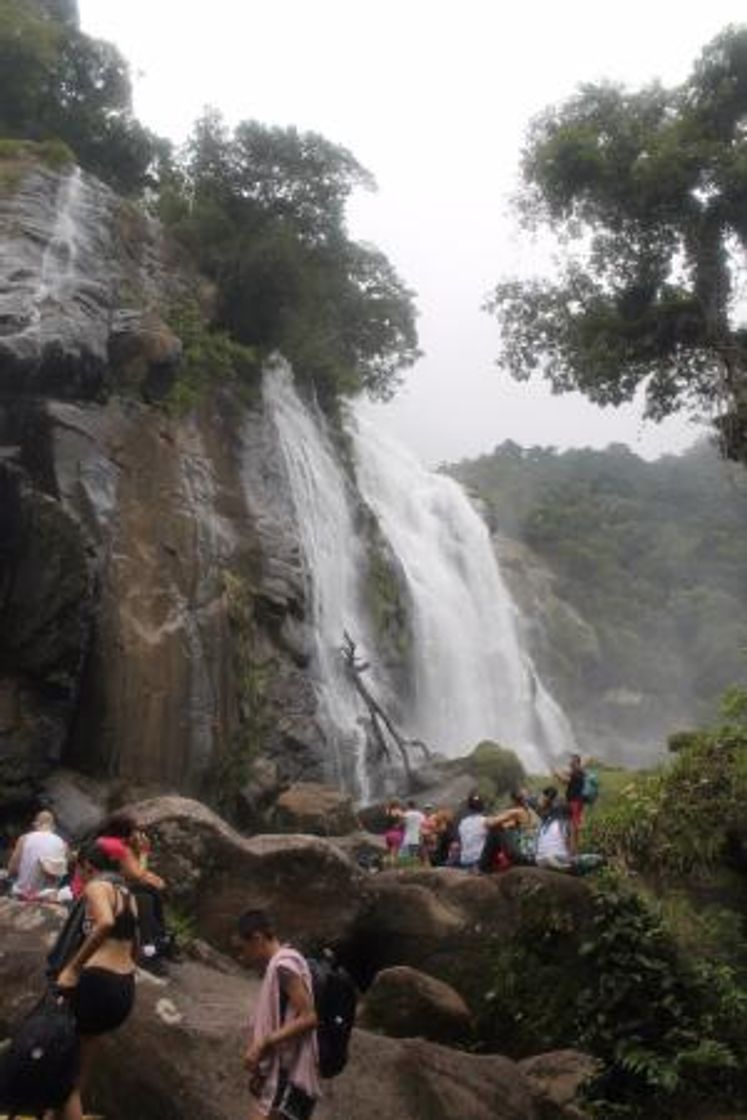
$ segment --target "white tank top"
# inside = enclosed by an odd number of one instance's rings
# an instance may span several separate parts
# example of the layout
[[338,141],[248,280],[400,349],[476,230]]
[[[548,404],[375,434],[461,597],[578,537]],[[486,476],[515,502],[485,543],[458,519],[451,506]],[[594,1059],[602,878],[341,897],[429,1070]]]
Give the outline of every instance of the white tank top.
[[481,814],[470,814],[461,821],[459,827],[460,849],[461,847],[460,861],[463,865],[474,864],[480,859],[487,835],[486,818]]
[[60,859],[66,856],[67,848],[63,839],[51,830],[37,830],[23,836],[23,844],[15,889],[20,894],[34,894],[50,882],[45,876],[41,866],[41,859]]
[[569,858],[569,853],[565,823],[561,818],[553,817],[549,822],[540,826],[537,838],[536,860],[553,857],[563,859]]

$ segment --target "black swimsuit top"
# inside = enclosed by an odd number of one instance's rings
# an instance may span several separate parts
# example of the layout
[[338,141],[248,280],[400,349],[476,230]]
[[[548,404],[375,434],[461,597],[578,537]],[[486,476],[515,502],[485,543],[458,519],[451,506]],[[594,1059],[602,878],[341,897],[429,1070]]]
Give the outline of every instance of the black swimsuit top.
[[[130,892],[125,888],[112,883],[115,894],[115,915],[113,924],[108,936],[111,939],[119,941],[133,941],[136,935],[137,927],[137,918],[132,909]],[[86,935],[91,932],[93,925],[90,919],[86,918],[83,927]]]
[[118,901],[121,905],[115,915],[114,923],[109,936],[113,939],[123,941],[131,941],[135,938],[137,926],[137,919],[132,909],[131,898],[129,891],[115,886],[115,893]]

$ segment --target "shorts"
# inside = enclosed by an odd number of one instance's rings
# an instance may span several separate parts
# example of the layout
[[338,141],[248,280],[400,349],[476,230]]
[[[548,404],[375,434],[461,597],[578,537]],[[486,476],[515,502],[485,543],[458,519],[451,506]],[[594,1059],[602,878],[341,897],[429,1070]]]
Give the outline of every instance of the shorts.
[[583,818],[584,806],[583,800],[579,799],[573,799],[568,801],[568,806],[571,825],[573,829],[578,830],[581,826]]
[[278,1083],[268,1116],[274,1118],[280,1117],[284,1120],[310,1120],[315,1108],[317,1101],[304,1090],[290,1082],[286,1072],[281,1069],[278,1075]]
[[104,1034],[116,1029],[124,1023],[133,1009],[135,994],[135,983],[134,972],[122,974],[103,968],[93,966],[82,970],[78,983],[70,995],[71,1006],[76,1020],[78,1032],[83,1036]]

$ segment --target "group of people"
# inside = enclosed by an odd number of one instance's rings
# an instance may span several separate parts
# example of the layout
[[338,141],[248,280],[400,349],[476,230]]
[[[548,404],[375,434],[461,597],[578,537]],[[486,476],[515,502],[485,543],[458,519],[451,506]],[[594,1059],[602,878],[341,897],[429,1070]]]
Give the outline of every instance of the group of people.
[[386,829],[387,865],[394,866],[406,859],[418,861],[426,866],[445,866],[486,873],[504,870],[515,864],[530,864],[562,871],[583,872],[599,865],[603,857],[579,851],[579,837],[586,805],[596,796],[596,778],[585,768],[580,755],[573,754],[567,770],[554,775],[565,787],[565,797],[561,798],[555,786],[547,786],[538,795],[521,788],[511,792],[509,805],[503,810],[489,814],[478,791],[471,792],[460,815],[450,808],[439,808],[428,802],[420,809],[413,798],[404,803],[394,798],[386,807]]
[[[30,830],[17,840],[8,864],[12,895],[27,902],[78,900],[79,935],[66,943],[64,929],[48,961],[58,994],[70,1004],[80,1042],[80,1069],[73,1090],[54,1114],[56,1120],[83,1120],[82,1095],[87,1086],[102,1036],[122,1026],[134,1007],[136,966],[153,969],[165,937],[162,897],[166,884],[147,864],[151,845],[133,817],[122,814],[111,817],[74,853],[56,830],[54,815],[46,809],[37,815]],[[489,815],[478,792],[471,793],[462,815],[427,804],[420,810],[414,801],[389,803],[386,839],[390,864],[406,856],[428,865],[459,867],[472,872],[495,872],[517,863],[568,871],[585,871],[597,865],[603,857],[579,853],[578,838],[584,811],[585,772],[577,754],[564,776],[565,800],[553,786],[536,795],[523,788],[512,793],[507,808]],[[281,941],[269,915],[256,909],[240,916],[235,937],[236,954],[263,977],[244,1063],[250,1078],[251,1120],[308,1120],[320,1095],[318,1037],[313,977],[307,959]]]
[[[137,967],[157,972],[152,961],[160,951],[159,938],[164,931],[162,894],[167,884],[146,865],[150,844],[134,818],[123,814],[110,817],[75,852],[57,831],[54,815],[46,809],[35,816],[31,829],[16,840],[7,868],[11,896],[29,903],[67,902],[71,906],[67,921],[48,957],[48,972],[59,997],[67,1002],[74,1016],[79,1042],[79,1066],[73,1089],[62,1105],[49,1113],[57,1120],[84,1120],[82,1096],[88,1086],[102,1038],[123,1025],[134,1008]],[[239,959],[264,977],[243,1064],[250,1078],[251,1120],[266,1120],[271,1117],[308,1120],[320,1094],[314,992],[309,964],[301,954],[281,942],[270,916],[256,909],[240,916],[233,944]],[[82,920],[75,927],[76,903]]]

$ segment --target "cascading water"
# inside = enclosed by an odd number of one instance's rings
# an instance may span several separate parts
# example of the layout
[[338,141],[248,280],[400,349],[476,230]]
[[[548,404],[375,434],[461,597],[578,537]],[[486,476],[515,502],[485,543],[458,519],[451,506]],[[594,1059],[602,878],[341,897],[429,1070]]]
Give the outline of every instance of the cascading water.
[[576,748],[571,729],[563,713],[544,687],[519,641],[515,608],[501,576],[486,527],[458,484],[448,477],[427,471],[407,450],[387,439],[358,413],[353,424],[357,482],[362,496],[374,513],[405,574],[413,607],[415,695],[408,721],[410,733],[423,739],[432,747],[450,756],[463,754],[484,739],[493,739],[516,750],[527,769],[544,772],[550,759]]
[[57,206],[57,216],[52,236],[45,250],[42,258],[39,285],[33,301],[39,321],[43,303],[49,299],[60,302],[64,299],[68,286],[75,277],[78,253],[78,212],[82,204],[83,182],[81,170],[75,166],[60,189]]
[[[455,480],[426,470],[403,448],[382,435],[358,413],[350,418],[358,491],[375,516],[406,580],[412,612],[414,696],[404,717],[406,733],[448,756],[462,755],[486,738],[513,748],[530,771],[546,772],[550,761],[576,748],[569,722],[542,683],[520,641],[515,607],[502,579],[486,527]],[[266,409],[277,431],[305,561],[315,646],[315,668],[321,720],[336,757],[338,777],[365,802],[372,784],[366,765],[366,737],[360,721],[366,712],[344,669],[340,648],[345,630],[378,662],[360,589],[368,558],[354,523],[351,485],[342,471],[320,415],[304,405],[296,393],[289,367],[279,364],[266,372],[263,391]],[[373,681],[380,694],[386,690],[384,681]]]
[[347,483],[327,437],[322,418],[307,408],[296,394],[290,370],[280,362],[266,372],[263,385],[264,403],[277,431],[295,511],[306,568],[314,636],[317,683],[321,721],[334,750],[339,779],[347,786],[353,785],[360,800],[368,800],[370,783],[365,763],[366,737],[359,721],[365,712],[345,671],[340,651],[345,630],[365,642],[366,624],[360,601],[358,576],[365,560],[354,526]]

